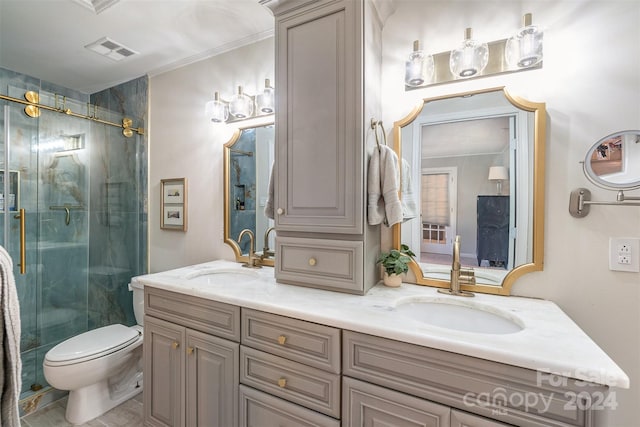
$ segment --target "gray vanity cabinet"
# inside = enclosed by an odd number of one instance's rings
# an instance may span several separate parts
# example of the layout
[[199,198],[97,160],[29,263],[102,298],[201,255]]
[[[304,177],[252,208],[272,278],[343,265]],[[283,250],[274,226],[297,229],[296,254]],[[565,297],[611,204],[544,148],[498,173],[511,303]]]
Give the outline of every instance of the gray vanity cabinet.
[[341,390],[340,359],[341,330],[331,327],[291,318],[243,308],[240,361],[241,402],[240,417],[242,427],[275,425],[290,426],[306,425],[337,426],[341,413]]
[[361,0],[320,1],[288,1],[294,9],[278,8],[274,11],[276,19],[276,85],[278,89],[276,125],[277,191],[275,219],[277,231],[361,234],[363,229],[363,181],[361,177],[363,157],[360,79],[356,78],[361,69],[359,50],[362,24]]
[[[379,251],[379,228],[366,225],[366,169],[369,156],[375,143],[365,141],[373,138],[368,122],[371,118],[380,116],[379,94],[380,88],[381,25],[370,0],[260,0],[273,10],[275,21],[277,109],[276,122],[275,210],[276,244],[276,277],[279,282],[359,294],[363,294],[378,281],[374,258]],[[332,268],[337,259],[339,272]],[[365,79],[364,69],[371,70]],[[334,256],[328,248],[334,248]]]
[[197,427],[295,427],[370,427],[384,425],[399,427],[427,426],[442,427],[595,427],[598,405],[607,403],[608,387],[575,379],[347,330],[312,322],[145,286],[144,377],[144,410],[146,426]]
[[220,334],[230,337],[239,336],[239,308],[207,300],[147,287],[145,291],[144,358],[144,399],[145,425],[154,426],[224,427],[238,425],[239,344],[228,339],[214,336],[211,330],[221,330]]
[[[349,331],[343,331],[343,408],[351,408],[343,417],[343,425],[368,425],[359,421],[365,403],[372,417],[382,417],[381,407],[387,417],[396,416],[409,419],[425,411],[420,401],[436,404],[436,410],[427,405],[427,418],[441,416],[440,407],[450,408],[450,420],[437,425],[480,427],[516,426],[527,427],[595,427],[595,412],[588,402],[597,402],[609,392],[607,387],[556,375],[552,376],[532,370]],[[367,382],[380,387],[364,386]]]

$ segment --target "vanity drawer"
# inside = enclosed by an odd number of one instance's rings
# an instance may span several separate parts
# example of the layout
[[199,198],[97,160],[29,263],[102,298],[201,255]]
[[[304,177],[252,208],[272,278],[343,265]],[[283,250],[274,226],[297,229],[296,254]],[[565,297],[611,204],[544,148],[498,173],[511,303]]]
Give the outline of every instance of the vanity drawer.
[[607,395],[607,387],[591,384],[587,386],[584,382],[558,376],[552,376],[563,385],[556,386],[542,380],[539,372],[504,364],[350,331],[343,331],[343,375],[355,378],[452,407],[518,426],[593,426],[593,414],[583,409],[585,405],[574,400],[584,392],[592,394],[592,401],[597,402],[597,396]]
[[333,417],[340,418],[340,376],[276,356],[243,346],[241,346],[240,357],[241,370],[240,375],[240,383],[247,385]]
[[241,341],[244,345],[271,353],[295,361],[339,374],[341,369],[341,333],[340,329],[278,315],[242,308],[242,323]]
[[363,287],[363,241],[346,241],[289,237],[278,237],[276,239],[276,251],[278,255],[276,259],[276,278],[283,283],[301,284],[307,286],[353,293],[362,293]]
[[343,377],[343,425],[347,427],[404,426],[441,427],[450,425],[450,410],[448,406],[438,404],[422,399],[350,378]]
[[239,342],[240,338],[240,308],[236,306],[156,288],[146,286],[144,290],[144,305],[145,315],[151,316],[162,319],[209,334]]
[[242,385],[240,387],[240,427],[339,427],[341,423],[337,420],[279,398],[270,395]]

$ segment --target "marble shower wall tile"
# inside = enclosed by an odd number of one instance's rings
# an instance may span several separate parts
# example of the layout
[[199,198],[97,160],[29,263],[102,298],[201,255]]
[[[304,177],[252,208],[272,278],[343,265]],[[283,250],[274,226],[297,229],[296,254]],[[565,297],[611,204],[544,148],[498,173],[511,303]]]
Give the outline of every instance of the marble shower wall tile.
[[[89,327],[93,328],[116,322],[130,325],[135,323],[132,306],[131,295],[127,288],[130,278],[146,272],[147,215],[145,209],[147,197],[147,177],[148,141],[147,133],[126,138],[118,128],[107,127],[96,129],[95,139],[103,141],[93,152],[91,160],[92,172],[91,194],[100,195],[92,200],[91,234],[89,255],[91,268],[89,292],[90,300],[99,301],[89,312]],[[132,118],[134,128],[145,128],[148,98],[148,77],[144,76],[91,95],[91,103],[117,114],[119,121],[123,117]]]

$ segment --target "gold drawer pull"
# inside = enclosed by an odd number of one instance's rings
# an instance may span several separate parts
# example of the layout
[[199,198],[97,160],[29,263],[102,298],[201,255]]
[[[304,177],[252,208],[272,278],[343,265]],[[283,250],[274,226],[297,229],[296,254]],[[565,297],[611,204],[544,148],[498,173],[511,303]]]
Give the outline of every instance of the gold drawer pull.
[[171,346],[173,349],[177,349],[179,347],[179,343],[176,341],[174,341]]
[[194,350],[194,348],[192,347],[188,347],[187,350],[187,354],[189,355],[193,354]]
[[316,259],[312,257],[313,258],[310,258],[308,262],[310,266],[315,266],[317,264],[317,260]]
[[277,339],[279,344],[282,345],[284,345],[286,341],[286,336],[282,335],[280,335]]
[[286,380],[285,378],[282,378],[278,379],[278,384],[280,388],[285,388],[286,384]]

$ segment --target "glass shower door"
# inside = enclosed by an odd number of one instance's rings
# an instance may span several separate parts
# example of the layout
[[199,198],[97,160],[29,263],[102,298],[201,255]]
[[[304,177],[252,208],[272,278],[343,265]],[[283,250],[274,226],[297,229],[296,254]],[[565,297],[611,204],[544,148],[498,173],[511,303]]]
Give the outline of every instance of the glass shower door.
[[[47,384],[42,371],[42,362],[47,351],[59,342],[88,329],[87,303],[88,253],[88,185],[89,155],[84,143],[91,126],[89,121],[41,109],[32,117],[26,114],[23,104],[5,103],[3,107],[3,136],[0,157],[0,210],[3,220],[2,243],[13,259],[21,316],[22,396],[38,390]],[[25,89],[9,88],[9,95],[18,98]],[[21,262],[22,252],[26,258]],[[21,212],[24,219],[18,218]]]
[[[27,117],[18,105],[3,103],[2,140],[2,148],[0,152],[0,215],[2,219],[2,236],[1,243],[11,256],[14,264],[13,272],[16,280],[16,286],[20,303],[21,325],[21,339],[23,391],[38,383],[36,379],[41,368],[37,364],[37,349],[40,344],[38,329],[37,309],[39,301],[38,295],[37,242],[38,226],[37,201],[37,155],[33,156],[32,143],[36,141],[38,132],[37,121]],[[18,218],[21,211],[25,217]],[[21,254],[25,257],[21,261]],[[23,220],[24,226],[20,227]]]

